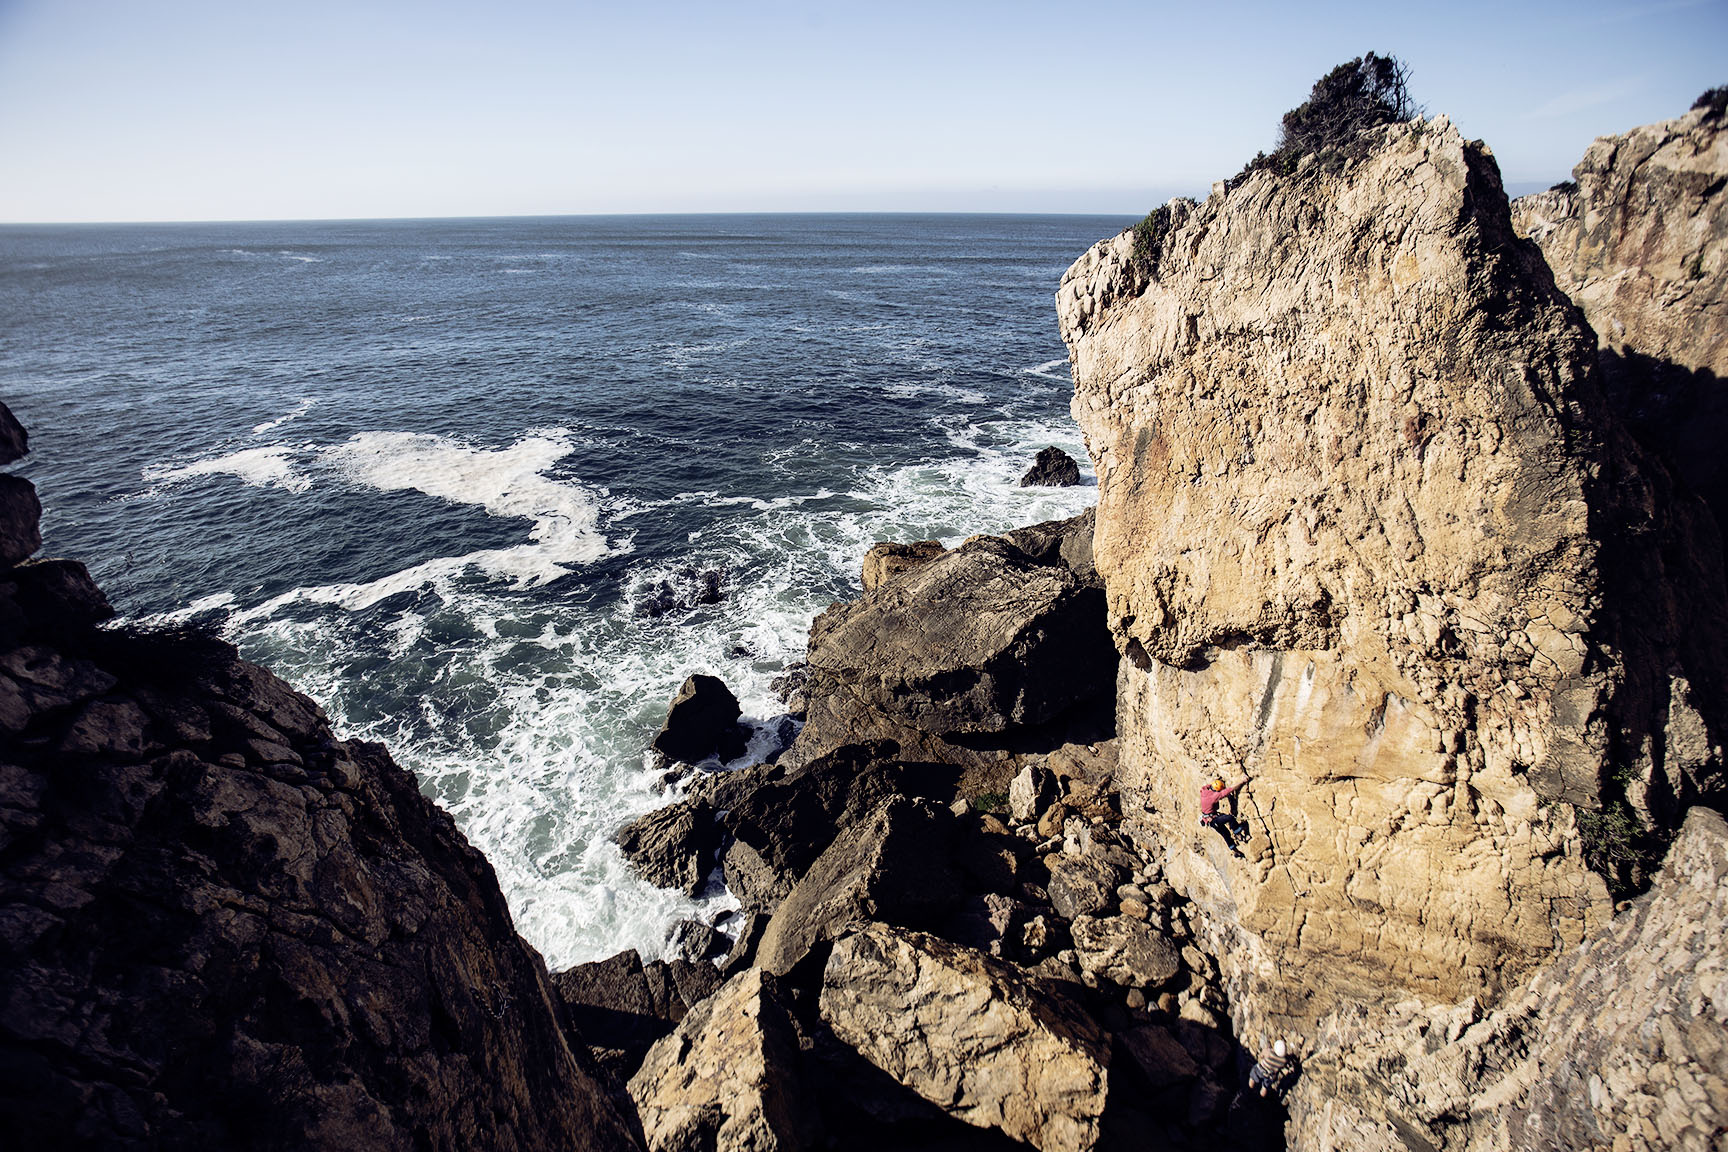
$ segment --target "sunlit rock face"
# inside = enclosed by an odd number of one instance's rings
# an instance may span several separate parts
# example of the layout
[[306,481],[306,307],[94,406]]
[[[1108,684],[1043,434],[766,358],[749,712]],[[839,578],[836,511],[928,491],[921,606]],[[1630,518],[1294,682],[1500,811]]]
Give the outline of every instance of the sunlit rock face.
[[[1259,174],[1201,204],[1173,201],[1158,251],[1137,260],[1131,232],[1093,247],[1064,277],[1057,304],[1077,386],[1073,407],[1096,465],[1101,494],[1093,549],[1123,661],[1118,696],[1124,808],[1143,843],[1161,844],[1169,877],[1209,911],[1242,1032],[1312,1028],[1357,1005],[1500,995],[1608,916],[1607,888],[1585,865],[1576,814],[1626,802],[1653,826],[1674,828],[1690,800],[1721,785],[1720,699],[1721,570],[1709,561],[1710,524],[1610,421],[1599,384],[1594,338],[1530,244],[1515,235],[1492,154],[1441,119],[1388,127],[1376,152],[1340,176]],[[1196,820],[1202,778],[1251,774],[1239,811],[1256,835],[1241,859]]]

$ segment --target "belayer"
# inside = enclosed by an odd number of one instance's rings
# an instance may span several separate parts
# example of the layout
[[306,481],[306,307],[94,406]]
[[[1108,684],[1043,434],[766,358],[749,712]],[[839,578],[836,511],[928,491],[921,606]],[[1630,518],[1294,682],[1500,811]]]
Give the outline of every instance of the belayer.
[[1238,845],[1248,839],[1249,831],[1232,813],[1221,808],[1220,803],[1248,784],[1246,777],[1236,784],[1226,788],[1222,777],[1215,777],[1208,782],[1203,783],[1200,792],[1200,822],[1202,826],[1213,828],[1222,836],[1227,846],[1240,857],[1241,853]]

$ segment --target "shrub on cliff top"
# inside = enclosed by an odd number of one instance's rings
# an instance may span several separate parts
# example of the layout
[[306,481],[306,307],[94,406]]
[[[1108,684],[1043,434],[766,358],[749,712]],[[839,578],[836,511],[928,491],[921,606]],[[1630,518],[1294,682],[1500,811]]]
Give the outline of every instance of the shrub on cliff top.
[[1306,157],[1316,157],[1318,170],[1334,174],[1367,155],[1372,143],[1364,134],[1371,129],[1412,119],[1423,111],[1411,98],[1408,89],[1409,68],[1395,57],[1369,53],[1334,68],[1314,84],[1308,100],[1283,115],[1278,145],[1271,154],[1260,153],[1228,183],[1232,188],[1257,170],[1266,169],[1285,176],[1294,173]]
[[1693,111],[1701,108],[1708,109],[1706,119],[1721,120],[1728,111],[1728,84],[1707,90],[1699,96],[1692,106]]
[[1166,204],[1155,209],[1134,227],[1131,262],[1135,270],[1141,277],[1148,278],[1154,274],[1163,251],[1164,240],[1170,228],[1172,215],[1170,207]]

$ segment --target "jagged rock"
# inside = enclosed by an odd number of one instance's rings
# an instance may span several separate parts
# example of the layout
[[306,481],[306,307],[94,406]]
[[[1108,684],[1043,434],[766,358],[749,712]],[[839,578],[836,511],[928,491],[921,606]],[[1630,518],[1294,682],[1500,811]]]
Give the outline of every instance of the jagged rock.
[[[631,1122],[614,1108],[585,1049],[567,1042],[541,960],[517,936],[489,865],[377,745],[335,742],[316,707],[222,646],[120,632],[76,635],[82,656],[59,653],[39,628],[40,643],[0,655],[12,702],[29,713],[29,740],[0,736],[0,933],[0,1108],[9,1140],[21,1147],[474,1147],[507,1141],[518,1149],[635,1148]],[[211,716],[226,708],[274,731],[291,760],[212,762],[225,748],[208,723],[167,724],[163,717]]]
[[5,404],[0,403],[0,466],[10,465],[28,453],[28,433]]
[[1401,1029],[1340,1030],[1321,1051],[1304,1056],[1304,1073],[1291,1096],[1291,1144],[1302,1148],[1324,1139],[1341,1152],[1369,1152],[1397,1139],[1405,1146],[1459,1147],[1478,1152],[1538,1152],[1547,1148],[1710,1149],[1728,1124],[1728,825],[1715,811],[1693,808],[1650,891],[1557,962],[1541,971],[1521,996],[1488,1014],[1474,1000],[1421,1014]]
[[1170,941],[1139,920],[1123,915],[1100,917],[1081,915],[1072,920],[1070,929],[1081,970],[1123,986],[1156,987],[1174,978],[1181,968],[1178,950]]
[[647,813],[622,827],[615,838],[621,849],[645,879],[660,887],[679,889],[692,896],[702,894],[717,863],[723,836],[712,807],[699,800],[673,805]]
[[1643,441],[1661,453],[1687,484],[1709,501],[1720,526],[1728,526],[1728,471],[1720,448],[1721,430],[1728,425],[1728,140],[1728,119],[1712,108],[1697,108],[1682,117],[1595,140],[1573,171],[1574,183],[1512,202],[1513,220],[1518,233],[1538,241],[1559,285],[1582,309],[1596,333],[1610,397]]
[[1074,486],[1080,484],[1080,472],[1077,462],[1065,452],[1053,445],[1039,451],[1034,463],[1020,481],[1020,487],[1041,486]]
[[890,760],[898,749],[894,744],[881,742],[844,746],[799,768],[765,779],[731,804],[724,824],[735,840],[726,852],[727,885],[750,907],[769,909],[784,898],[835,837],[868,815],[884,798],[902,791],[903,771]]
[[0,474],[0,565],[16,564],[26,559],[41,546],[40,525],[41,506],[33,484],[24,478],[9,474]]
[[552,975],[551,981],[565,1007],[572,1027],[569,1037],[572,1044],[588,1044],[613,1074],[626,1081],[640,1066],[648,1048],[682,1020],[689,1009],[711,995],[721,982],[713,964],[657,960],[645,965],[633,949],[604,960],[589,963]]
[[738,722],[741,710],[737,700],[723,682],[712,676],[694,674],[689,677],[673,699],[663,726],[652,742],[653,748],[673,761],[696,763],[716,754],[723,763],[743,756],[747,740]]
[[832,605],[812,623],[809,655],[808,720],[790,756],[807,761],[837,746],[864,738],[895,739],[907,758],[965,764],[967,753],[945,741],[977,734],[1001,734],[1049,723],[1087,701],[1107,700],[1114,684],[1114,653],[1102,624],[1100,594],[1061,564],[1039,563],[1002,538],[977,538],[879,586],[856,601]]
[[872,924],[837,943],[824,971],[819,1011],[834,1033],[895,1079],[969,1124],[996,1128],[1045,1152],[1090,1149],[1097,1143],[1099,1118],[1105,1107],[1108,1042],[1095,1023],[1072,1002],[981,953],[925,934]]
[[1107,861],[1093,855],[1071,855],[1063,853],[1051,856],[1047,861],[1050,873],[1048,892],[1052,906],[1065,918],[1072,920],[1079,917],[1092,915],[1114,904],[1114,891],[1122,878],[1120,871]]
[[862,565],[862,582],[865,592],[870,591],[902,572],[918,567],[942,554],[947,550],[938,540],[925,540],[910,543],[880,542],[873,545],[865,555]]
[[1123,1047],[1135,1062],[1143,1076],[1153,1088],[1162,1088],[1194,1078],[1200,1073],[1200,1067],[1176,1037],[1167,1029],[1158,1025],[1144,1024],[1123,1033],[1120,1038]]
[[1048,925],[1041,925],[1040,931],[1033,933],[1036,943],[1028,949],[1027,929],[1032,919],[1030,905],[996,891],[968,896],[953,917],[942,926],[939,933],[944,939],[973,948],[999,958],[1018,959],[1024,951],[1037,951],[1043,944]]
[[72,632],[114,617],[115,613],[105,596],[90,577],[84,564],[72,560],[52,559],[21,563],[8,574],[16,601],[21,611],[41,628],[56,632]]
[[[1094,454],[1101,486],[1094,550],[1117,642],[1128,659],[1118,699],[1123,809],[1141,844],[1201,909],[1230,981],[1256,993],[1232,1002],[1251,1027],[1310,1029],[1331,1014],[1409,994],[1439,1000],[1511,989],[1609,914],[1605,886],[1585,868],[1573,806],[1612,803],[1623,778],[1653,782],[1642,815],[1660,828],[1687,796],[1719,786],[1720,757],[1671,777],[1656,769],[1675,719],[1674,677],[1722,686],[1726,608],[1695,517],[1612,424],[1598,386],[1594,340],[1531,246],[1515,235],[1492,156],[1441,119],[1385,127],[1364,160],[1338,175],[1257,173],[1201,203],[1172,202],[1157,268],[1133,261],[1131,233],[1095,247],[1065,275],[1057,306],[1077,377],[1074,413]],[[1241,813],[1268,849],[1257,861],[1238,860],[1195,824],[1202,775],[1252,773]],[[1714,749],[1722,746],[1721,687],[1689,696]]]
[[790,1152],[816,1146],[820,1135],[814,1094],[806,1089],[800,1069],[798,1029],[777,980],[757,967],[735,976],[685,1017],[674,1033],[655,1043],[630,1083],[650,1152]]
[[1057,799],[1060,789],[1055,775],[1042,766],[1028,764],[1012,781],[1009,791],[1010,814],[1016,823],[1027,823],[1036,820],[1039,814]]
[[932,923],[951,910],[958,898],[958,887],[949,861],[950,813],[929,803],[893,795],[880,804],[852,835],[836,840],[820,856],[770,918],[758,950],[756,964],[777,975],[788,973],[818,942],[834,940],[854,923],[873,920],[916,926]]
[[687,962],[694,963],[710,962],[725,956],[731,946],[731,941],[712,926],[699,920],[687,919],[675,924],[669,936],[668,945],[669,952]]
[[687,613],[700,606],[720,603],[724,598],[725,573],[718,569],[700,569],[690,566],[681,567],[670,579],[663,579],[652,585],[636,603],[635,612],[639,616],[657,619],[665,616]]

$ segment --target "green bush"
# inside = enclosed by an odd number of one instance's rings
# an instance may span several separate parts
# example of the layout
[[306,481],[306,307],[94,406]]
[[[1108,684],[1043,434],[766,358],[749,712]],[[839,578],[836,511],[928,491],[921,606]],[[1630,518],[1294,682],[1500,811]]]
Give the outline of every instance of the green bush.
[[1666,849],[1660,838],[1652,835],[1623,800],[1614,800],[1606,804],[1600,811],[1578,810],[1576,814],[1586,866],[1604,877],[1614,900],[1624,899],[1645,890]]
[[1283,115],[1278,145],[1271,154],[1260,153],[1226,185],[1234,188],[1256,171],[1267,170],[1280,175],[1294,174],[1308,156],[1316,158],[1318,171],[1336,173],[1366,156],[1372,144],[1364,134],[1371,129],[1416,118],[1423,110],[1411,100],[1408,89],[1409,68],[1394,57],[1369,53],[1334,68],[1313,85],[1308,100]]
[[1721,120],[1728,111],[1728,86],[1720,86],[1704,91],[1691,106],[1693,110],[1703,108],[1708,109],[1707,119]]
[[1164,242],[1171,227],[1172,211],[1167,204],[1155,209],[1134,227],[1131,262],[1137,273],[1148,280],[1155,273],[1163,252]]

